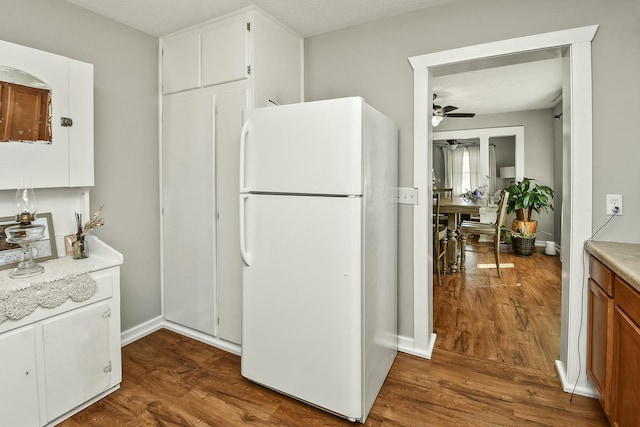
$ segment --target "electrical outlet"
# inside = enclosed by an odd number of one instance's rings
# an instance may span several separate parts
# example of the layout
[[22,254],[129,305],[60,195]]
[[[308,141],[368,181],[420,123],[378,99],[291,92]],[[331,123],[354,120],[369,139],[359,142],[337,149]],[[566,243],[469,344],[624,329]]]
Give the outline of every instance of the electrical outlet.
[[[608,194],[606,197],[606,215],[613,215],[620,216],[623,214],[622,205],[622,195],[618,194]],[[617,213],[615,209],[615,208],[617,208]]]

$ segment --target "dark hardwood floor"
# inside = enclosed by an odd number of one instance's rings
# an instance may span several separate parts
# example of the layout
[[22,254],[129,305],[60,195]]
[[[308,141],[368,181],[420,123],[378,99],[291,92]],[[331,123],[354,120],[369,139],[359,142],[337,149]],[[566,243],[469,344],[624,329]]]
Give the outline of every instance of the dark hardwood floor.
[[441,275],[442,287],[434,286],[434,330],[437,335],[437,347],[481,359],[493,360],[507,365],[530,369],[545,374],[552,375],[556,373],[555,362],[559,357],[560,347],[561,291],[561,264],[558,256],[546,256],[539,247],[531,258],[516,257],[513,253],[501,253],[501,264],[513,264],[514,268],[502,268],[502,278],[498,277],[496,268],[478,268],[479,264],[495,264],[493,253],[486,253],[488,243],[478,245],[476,241],[471,241],[467,248],[485,252],[466,251],[466,271],[462,274]]
[[[399,353],[367,421],[366,426],[608,426],[607,421],[597,400],[576,395],[570,403],[569,395],[563,392],[554,365],[559,349],[560,291],[559,260],[539,253],[528,259],[503,257],[502,262],[513,262],[516,268],[504,270],[503,279],[498,279],[495,269],[479,269],[474,266],[480,262],[490,263],[485,254],[468,254],[466,274],[445,275],[443,286],[434,290],[435,326],[438,338],[432,361]],[[351,423],[252,383],[240,376],[240,357],[166,330],[161,330],[123,347],[123,381],[121,389],[62,423],[65,427],[86,426],[347,426]]]

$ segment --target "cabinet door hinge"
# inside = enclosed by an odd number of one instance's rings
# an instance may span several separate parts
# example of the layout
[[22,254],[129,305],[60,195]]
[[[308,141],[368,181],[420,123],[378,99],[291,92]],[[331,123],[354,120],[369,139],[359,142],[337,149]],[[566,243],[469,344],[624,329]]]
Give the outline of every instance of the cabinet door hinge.
[[73,121],[72,118],[66,117],[61,117],[61,126],[64,127],[70,127],[73,125]]
[[251,73],[251,65],[248,65],[247,68],[247,74],[250,75]]
[[252,23],[248,22],[247,21],[246,26],[247,31],[251,31],[251,24]]
[[107,365],[103,368],[103,372],[106,373],[110,373],[112,370],[112,363],[113,362],[109,361],[108,365]]
[[102,317],[105,318],[110,318],[111,316],[111,310],[110,308],[108,309],[107,310],[103,312]]

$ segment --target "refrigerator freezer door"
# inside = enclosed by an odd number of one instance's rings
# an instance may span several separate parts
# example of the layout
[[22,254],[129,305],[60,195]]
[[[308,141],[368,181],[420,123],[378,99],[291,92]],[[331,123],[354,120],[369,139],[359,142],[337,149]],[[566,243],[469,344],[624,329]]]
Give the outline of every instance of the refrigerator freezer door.
[[247,112],[248,127],[243,161],[245,174],[241,179],[244,185],[240,192],[251,192],[358,195],[362,194],[362,121],[363,101],[361,97],[346,98],[255,109]]
[[356,419],[362,415],[361,292],[361,198],[272,195],[250,195],[244,199],[246,248],[252,262],[243,269],[242,375],[256,382],[346,417]]

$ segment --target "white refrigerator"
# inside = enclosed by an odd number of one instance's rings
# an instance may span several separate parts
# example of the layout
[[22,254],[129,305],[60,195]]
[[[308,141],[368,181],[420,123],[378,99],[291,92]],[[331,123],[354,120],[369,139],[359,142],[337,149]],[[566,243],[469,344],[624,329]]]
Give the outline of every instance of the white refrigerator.
[[254,109],[246,112],[240,147],[240,243],[243,262],[241,375],[255,382],[353,421],[365,422],[396,355],[397,345],[397,129],[393,122],[357,97]]

